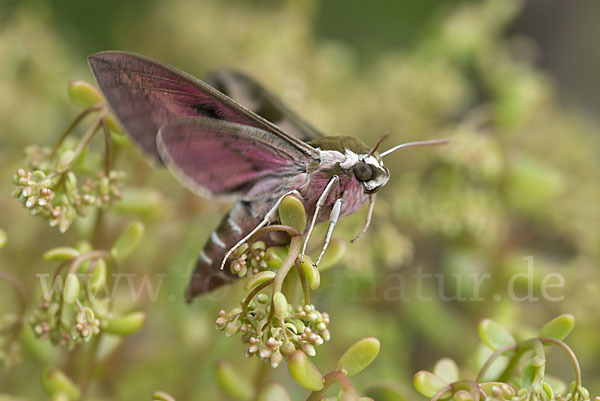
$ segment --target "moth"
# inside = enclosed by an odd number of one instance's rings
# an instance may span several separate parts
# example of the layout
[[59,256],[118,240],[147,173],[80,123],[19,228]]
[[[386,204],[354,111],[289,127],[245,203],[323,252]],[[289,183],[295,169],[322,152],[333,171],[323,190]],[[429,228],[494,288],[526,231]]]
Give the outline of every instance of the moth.
[[182,184],[201,196],[236,201],[199,253],[186,295],[188,300],[235,280],[238,276],[224,268],[230,255],[260,228],[277,221],[278,204],[285,195],[292,193],[303,202],[310,222],[302,254],[316,224],[329,220],[329,226],[318,263],[329,242],[333,230],[340,217],[356,213],[368,200],[369,204],[365,225],[355,240],[366,231],[370,223],[377,191],[389,181],[390,173],[383,163],[383,157],[405,147],[443,144],[446,140],[434,140],[408,143],[396,146],[382,153],[376,152],[381,140],[371,148],[352,136],[326,136],[302,119],[259,84],[244,74],[228,70],[217,71],[204,82],[172,67],[132,53],[108,51],[91,55],[88,60],[100,88],[117,118],[132,138],[152,160],[167,167]]

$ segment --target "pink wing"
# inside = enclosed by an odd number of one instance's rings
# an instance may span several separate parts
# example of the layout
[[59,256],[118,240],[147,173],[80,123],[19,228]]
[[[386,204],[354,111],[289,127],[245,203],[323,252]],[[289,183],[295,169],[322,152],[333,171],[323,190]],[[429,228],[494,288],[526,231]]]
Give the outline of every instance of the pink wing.
[[251,200],[268,194],[279,193],[305,173],[312,160],[301,151],[291,146],[284,140],[270,133],[254,127],[207,118],[195,117],[182,117],[170,121],[162,126],[157,137],[158,152],[165,163],[178,179],[189,188],[204,196],[215,196]]
[[160,162],[156,144],[156,136],[161,126],[173,118],[189,116],[200,116],[237,123],[259,128],[287,141],[289,145],[296,147],[308,156],[315,157],[315,150],[304,142],[288,135],[278,127],[244,107],[207,84],[181,71],[138,55],[124,52],[108,51],[89,56],[89,63],[101,89],[117,117],[136,142],[156,161]]

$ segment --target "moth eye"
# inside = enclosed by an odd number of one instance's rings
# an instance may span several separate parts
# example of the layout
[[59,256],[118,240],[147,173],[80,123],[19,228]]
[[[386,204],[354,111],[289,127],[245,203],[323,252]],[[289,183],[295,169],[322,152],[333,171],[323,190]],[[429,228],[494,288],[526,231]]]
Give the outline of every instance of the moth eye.
[[357,163],[354,167],[354,173],[357,179],[361,181],[367,181],[373,178],[373,171],[370,165],[363,161]]

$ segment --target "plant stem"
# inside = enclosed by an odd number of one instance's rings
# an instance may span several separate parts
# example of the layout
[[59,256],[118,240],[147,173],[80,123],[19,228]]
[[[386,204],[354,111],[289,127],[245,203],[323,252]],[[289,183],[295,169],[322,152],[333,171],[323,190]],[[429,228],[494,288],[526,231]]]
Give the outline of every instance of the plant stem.
[[553,344],[559,346],[568,356],[573,366],[575,373],[575,384],[576,389],[582,386],[582,378],[581,369],[575,354],[571,348],[565,343],[559,340],[552,338],[540,338],[541,343],[545,345],[549,344]]
[[86,116],[95,111],[101,110],[103,106],[101,105],[95,105],[84,110],[79,114],[61,135],[59,139],[52,149],[51,152],[51,156],[54,156],[58,148],[66,138],[69,134]]
[[19,317],[17,321],[12,325],[1,330],[0,331],[0,335],[18,331],[22,325],[25,312],[26,308],[26,299],[25,290],[21,283],[15,277],[8,273],[0,271],[0,280],[3,280],[9,283],[16,291],[18,296],[19,302]]
[[242,306],[242,316],[245,316],[247,311],[248,306],[251,300],[259,293],[265,288],[273,283],[274,279],[271,279],[261,284],[254,289],[246,297]]
[[288,253],[282,265],[279,269],[275,276],[274,281],[273,293],[280,292],[282,288],[283,282],[290,270],[298,256],[300,252],[302,241],[301,236],[297,235],[298,236],[292,236],[289,247]]
[[[512,344],[500,348],[493,353],[487,360],[482,367],[477,375],[476,382],[480,382],[483,376],[487,370],[497,358],[507,351],[517,351],[519,348],[519,344]],[[517,356],[514,357],[518,360]]]
[[312,392],[306,401],[319,401],[323,399],[327,391],[332,384],[337,383],[339,384],[344,393],[343,400],[358,400],[358,394],[348,377],[338,370],[331,372],[324,376],[324,388],[318,391]]

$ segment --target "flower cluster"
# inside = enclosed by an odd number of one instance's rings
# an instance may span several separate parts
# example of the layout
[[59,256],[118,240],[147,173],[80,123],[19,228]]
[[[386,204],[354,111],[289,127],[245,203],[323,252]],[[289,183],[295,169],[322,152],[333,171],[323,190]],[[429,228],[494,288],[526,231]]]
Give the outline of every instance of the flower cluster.
[[[26,149],[26,168],[20,168],[13,176],[13,182],[16,187],[11,196],[18,198],[24,206],[30,210],[30,214],[40,216],[48,220],[50,225],[58,227],[61,232],[65,232],[76,217],[86,215],[89,207],[103,208],[122,198],[121,189],[124,173],[119,171],[110,171],[107,176],[104,171],[98,172],[94,178],[85,178],[83,185],[79,186],[77,176],[74,171],[77,160],[77,155],[73,149],[74,145],[73,141],[65,140],[58,149],[54,151],[46,147],[31,146]],[[86,155],[81,157],[90,157]]]
[[246,276],[249,272],[255,274],[268,268],[265,258],[265,253],[266,247],[264,242],[260,241],[256,241],[249,246],[247,243],[242,244],[234,253],[230,266],[231,272],[237,275],[241,278]]
[[330,339],[330,334],[328,330],[329,318],[328,314],[320,312],[312,305],[299,306],[295,308],[287,304],[287,312],[283,318],[274,317],[271,313],[272,305],[269,297],[265,293],[257,295],[257,303],[264,305],[264,310],[257,310],[256,302],[250,302],[245,310],[239,307],[228,312],[221,310],[216,321],[217,329],[224,331],[228,337],[241,332],[243,342],[247,344],[246,353],[247,358],[255,355],[260,359],[270,363],[271,367],[277,367],[283,359],[298,349],[310,356],[316,355],[315,347]]

